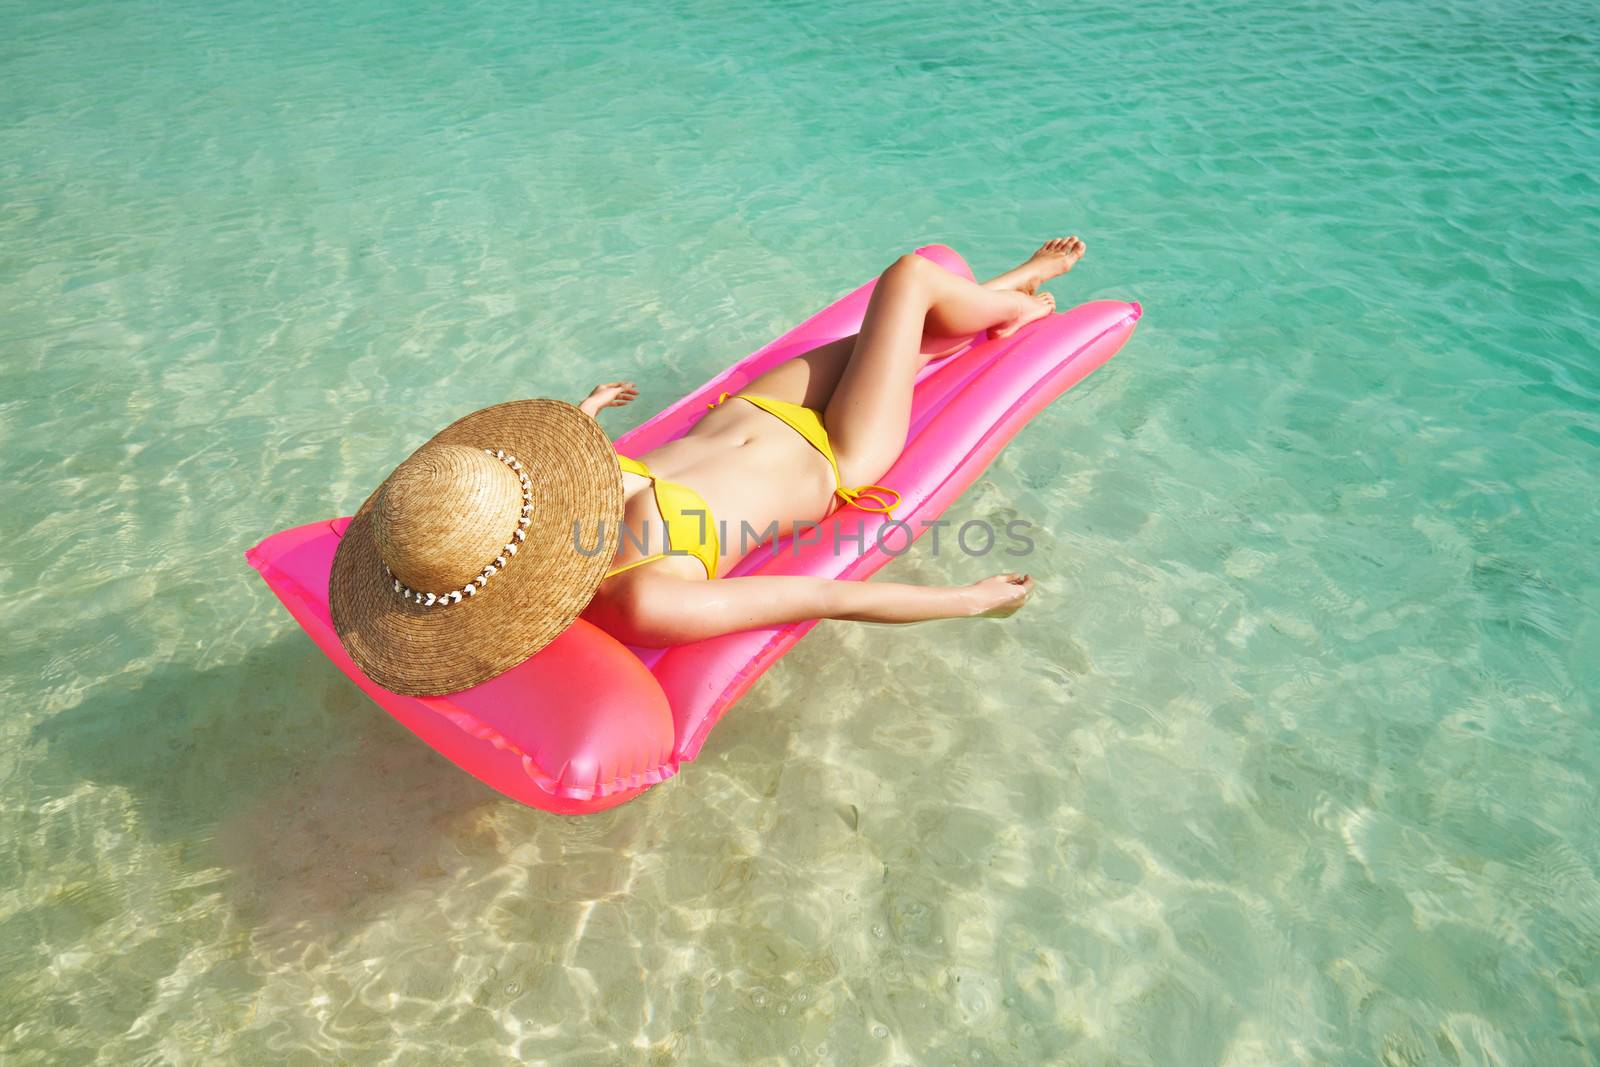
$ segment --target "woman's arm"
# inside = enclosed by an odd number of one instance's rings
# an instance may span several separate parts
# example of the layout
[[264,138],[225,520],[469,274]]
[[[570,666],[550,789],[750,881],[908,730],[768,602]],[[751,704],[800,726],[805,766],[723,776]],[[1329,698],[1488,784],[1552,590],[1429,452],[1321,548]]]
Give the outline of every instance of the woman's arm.
[[600,411],[605,408],[625,405],[637,397],[638,393],[635,383],[627,380],[596,385],[586,399],[577,406],[592,418],[597,418]]
[[1000,574],[966,586],[924,586],[885,582],[878,583],[799,576],[761,576],[708,580],[685,579],[662,573],[640,573],[618,590],[595,599],[587,613],[589,619],[627,643],[649,647],[670,646],[744,630],[824,618],[886,623],[907,623],[948,618],[1009,615],[1019,609],[1033,590],[1032,578],[1021,574]]

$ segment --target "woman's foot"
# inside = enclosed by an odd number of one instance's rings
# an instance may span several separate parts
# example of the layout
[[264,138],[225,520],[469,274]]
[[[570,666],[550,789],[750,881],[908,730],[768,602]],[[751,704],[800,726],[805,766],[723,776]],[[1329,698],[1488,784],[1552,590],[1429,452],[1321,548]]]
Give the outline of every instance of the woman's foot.
[[1007,338],[1030,323],[1048,315],[1055,310],[1056,304],[1054,296],[1048,292],[1038,293],[1018,291],[1017,295],[1021,303],[1018,317],[1009,323],[991,329],[990,333],[993,338]]
[[1021,608],[1032,592],[1034,583],[1030,575],[1014,573],[1003,573],[974,583],[967,588],[973,602],[972,616],[1001,618],[1010,616]]
[[983,284],[985,288],[1000,290],[1009,289],[1031,294],[1036,292],[1040,285],[1069,271],[1085,254],[1086,246],[1080,238],[1072,236],[1048,240],[1024,263]]

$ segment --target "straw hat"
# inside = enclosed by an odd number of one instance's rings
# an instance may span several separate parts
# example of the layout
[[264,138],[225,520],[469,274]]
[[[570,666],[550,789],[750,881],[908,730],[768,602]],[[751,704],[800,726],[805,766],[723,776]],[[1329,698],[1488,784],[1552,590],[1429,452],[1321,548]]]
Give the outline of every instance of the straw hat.
[[597,422],[572,405],[547,398],[503,403],[466,415],[438,433],[391,473],[356,512],[336,552],[328,587],[333,626],[353,662],[379,685],[406,695],[437,695],[467,688],[521,663],[564,631],[588,604],[614,557],[622,513],[621,475],[615,453]]

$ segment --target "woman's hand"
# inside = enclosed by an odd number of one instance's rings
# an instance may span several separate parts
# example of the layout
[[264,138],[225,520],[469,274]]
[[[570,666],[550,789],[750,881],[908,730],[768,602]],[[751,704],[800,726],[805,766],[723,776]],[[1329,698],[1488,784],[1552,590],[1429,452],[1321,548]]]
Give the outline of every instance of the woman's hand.
[[1033,591],[1034,585],[1030,575],[1014,573],[1003,573],[974,583],[965,590],[972,598],[972,614],[984,617],[1004,618],[1013,614],[1023,606]]
[[597,417],[600,411],[605,408],[625,405],[635,399],[638,393],[635,383],[626,381],[598,384],[578,407],[592,417]]

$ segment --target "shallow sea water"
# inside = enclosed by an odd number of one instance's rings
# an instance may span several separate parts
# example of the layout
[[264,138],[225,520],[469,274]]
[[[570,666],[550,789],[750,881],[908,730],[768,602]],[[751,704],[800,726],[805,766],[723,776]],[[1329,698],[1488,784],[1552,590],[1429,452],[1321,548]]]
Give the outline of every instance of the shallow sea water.
[[[1600,34],[1589,2],[998,6],[953,4],[395,5],[129,2],[0,5],[0,454],[7,502],[0,514],[0,1059],[6,1063],[1201,1064],[1565,1065],[1600,1061],[1600,530],[1595,507],[1600,448]],[[921,242],[947,241],[992,274],[1054,233],[1083,233],[1091,253],[1056,295],[1140,299],[1146,319],[1118,358],[1023,432],[949,516],[1037,522],[1039,597],[1014,621],[892,629],[826,623],[755,687],[678,778],[609,814],[566,821],[505,801],[431,754],[323,661],[240,557],[271,530],[351,510],[387,467],[454,415],[516,395],[579,396],[596,379],[629,375],[645,384],[638,410],[607,415],[618,432]],[[1005,566],[919,548],[886,572],[900,579],[965,581]]]

